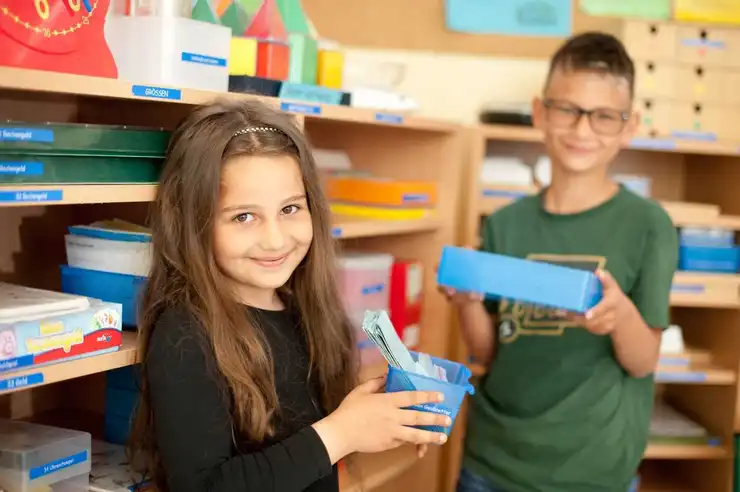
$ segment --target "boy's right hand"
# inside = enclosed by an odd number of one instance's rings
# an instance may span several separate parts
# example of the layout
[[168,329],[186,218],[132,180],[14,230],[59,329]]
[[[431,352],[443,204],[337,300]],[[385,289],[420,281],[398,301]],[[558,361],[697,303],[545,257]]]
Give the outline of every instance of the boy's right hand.
[[345,456],[355,452],[370,453],[379,452],[395,448],[407,443],[419,445],[433,443],[440,444],[446,442],[446,434],[417,429],[411,426],[439,426],[448,427],[451,423],[450,418],[443,415],[404,408],[412,406],[438,402],[442,401],[442,395],[434,392],[410,391],[387,393],[379,392],[385,387],[385,376],[361,384],[350,393],[336,410],[313,426],[323,441],[333,464]]
[[464,306],[471,303],[482,302],[484,299],[484,295],[479,293],[458,291],[448,287],[440,286],[440,291],[454,304],[458,306]]

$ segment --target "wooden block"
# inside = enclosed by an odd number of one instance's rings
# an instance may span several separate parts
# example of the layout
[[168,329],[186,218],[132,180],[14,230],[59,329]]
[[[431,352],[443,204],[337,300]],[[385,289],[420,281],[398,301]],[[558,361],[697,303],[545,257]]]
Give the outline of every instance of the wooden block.
[[240,76],[253,76],[256,74],[257,60],[257,40],[253,38],[239,37],[231,37],[231,47],[229,61],[229,74]]
[[678,65],[674,71],[674,78],[671,84],[673,85],[676,99],[682,101],[701,103],[725,104],[729,102],[728,98],[737,97],[740,102],[740,95],[736,96],[736,86],[730,86],[727,71],[716,67],[708,67],[699,64],[695,65]]
[[734,125],[737,119],[737,113],[735,109],[720,105],[695,103],[675,103],[670,106],[670,135],[685,140],[710,141],[735,141],[740,140],[740,128]]
[[635,108],[640,112],[641,120],[637,132],[639,136],[656,137],[670,137],[671,117],[670,109],[673,102],[661,99],[650,98],[646,98],[636,101]]
[[292,34],[289,35],[288,41],[290,48],[290,56],[288,80],[293,83],[308,84],[315,85],[317,80],[317,60],[318,52],[317,41],[309,36],[301,34]]
[[319,49],[318,55],[317,78],[318,84],[328,88],[341,89],[343,77],[344,57],[343,53],[337,49]]
[[256,76],[263,78],[275,80],[287,80],[289,74],[290,52],[290,48],[288,44],[279,42],[259,40],[257,46]]

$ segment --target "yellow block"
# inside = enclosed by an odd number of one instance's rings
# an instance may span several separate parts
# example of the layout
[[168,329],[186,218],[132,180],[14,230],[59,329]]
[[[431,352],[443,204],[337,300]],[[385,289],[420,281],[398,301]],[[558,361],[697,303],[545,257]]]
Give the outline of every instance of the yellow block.
[[680,21],[701,22],[710,22],[736,24],[740,24],[740,2],[737,0],[674,0],[674,4],[675,18]]
[[231,42],[229,62],[229,74],[240,76],[255,76],[256,72],[257,46],[257,40],[252,38],[236,37],[232,37]]
[[418,220],[435,217],[436,213],[436,209],[409,209],[355,205],[340,203],[331,203],[330,208],[332,213],[337,215],[358,217],[379,220]]
[[334,50],[326,50],[320,49],[318,53],[317,68],[317,79],[318,85],[334,89],[341,89],[342,85],[342,78],[344,61],[344,57],[342,52]]

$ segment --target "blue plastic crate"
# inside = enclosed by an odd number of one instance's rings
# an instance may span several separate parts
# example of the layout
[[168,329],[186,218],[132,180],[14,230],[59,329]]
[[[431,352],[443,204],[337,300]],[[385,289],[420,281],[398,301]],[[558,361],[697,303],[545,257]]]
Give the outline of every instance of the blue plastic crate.
[[123,274],[84,269],[61,265],[61,277],[62,291],[66,293],[81,295],[106,301],[120,303],[122,307],[122,324],[129,327],[135,327],[136,323],[139,295],[146,282],[147,278]]
[[[419,426],[418,428],[435,432],[441,432],[449,435],[466,394],[475,394],[474,386],[468,382],[472,372],[464,365],[443,359],[432,357],[433,363],[445,369],[448,381],[444,381],[395,368],[389,365],[389,370],[386,383],[386,392],[415,391],[432,391],[444,394],[444,401],[439,403],[427,404],[412,407],[412,409],[446,415],[450,417],[453,424],[446,428],[439,426]],[[418,353],[410,351],[412,358],[418,361]]]
[[602,299],[602,287],[600,281],[593,272],[537,261],[528,260],[456,247],[446,246],[443,250],[438,270],[437,281],[439,285],[452,288],[457,290],[484,294],[489,297],[510,299],[543,306],[563,309],[574,312],[583,313],[596,305]]
[[740,265],[740,248],[736,247],[715,247],[693,246],[681,246],[679,249],[679,269],[685,271],[697,271],[719,273],[737,273]]
[[729,230],[706,228],[689,227],[685,228],[681,228],[679,232],[679,246],[686,246],[715,247],[724,248],[730,248],[735,246],[735,231]]

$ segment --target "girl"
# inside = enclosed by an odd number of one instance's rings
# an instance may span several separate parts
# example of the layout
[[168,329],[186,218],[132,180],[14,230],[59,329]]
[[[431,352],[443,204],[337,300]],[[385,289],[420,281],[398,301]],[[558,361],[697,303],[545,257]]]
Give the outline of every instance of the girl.
[[357,374],[352,327],[344,314],[334,280],[334,253],[329,214],[309,146],[291,117],[256,102],[219,102],[193,111],[173,133],[161,178],[152,225],[154,261],[144,297],[140,328],[140,358],[143,362],[142,398],[132,437],[132,448],[143,453],[159,492],[261,492],[338,491],[336,462],[352,452],[378,452],[406,444],[444,443],[444,435],[413,429],[412,425],[450,425],[447,418],[403,408],[441,399],[441,395],[416,392],[382,394],[383,380],[372,380],[355,388]]

